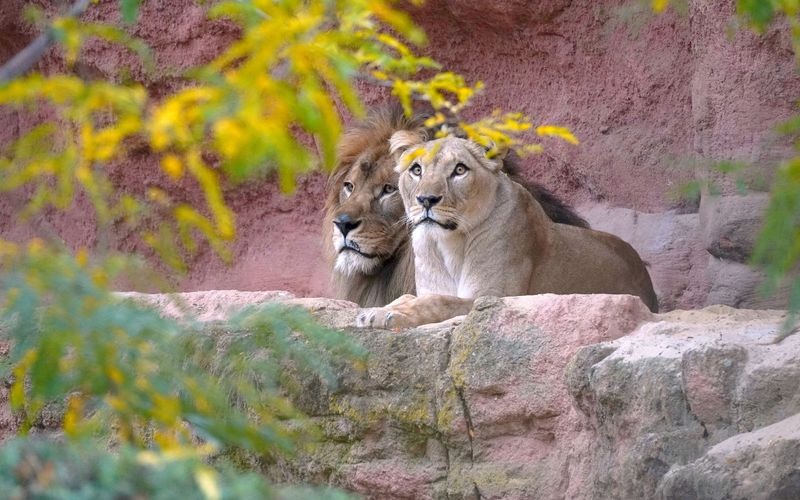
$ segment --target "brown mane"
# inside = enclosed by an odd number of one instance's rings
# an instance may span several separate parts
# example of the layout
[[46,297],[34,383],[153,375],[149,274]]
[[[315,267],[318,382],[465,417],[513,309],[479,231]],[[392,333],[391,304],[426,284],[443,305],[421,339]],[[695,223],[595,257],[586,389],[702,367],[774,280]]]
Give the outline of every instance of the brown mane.
[[589,223],[575,212],[574,209],[546,188],[540,184],[526,181],[520,173],[519,162],[520,158],[512,149],[503,161],[503,169],[512,180],[526,188],[540,204],[547,215],[553,222],[580,227],[587,229],[591,229]]
[[370,112],[366,119],[345,131],[340,140],[337,151],[337,163],[329,178],[323,225],[324,247],[331,271],[331,278],[336,296],[366,306],[384,305],[405,293],[415,293],[414,278],[413,254],[406,237],[392,258],[384,262],[382,269],[378,273],[371,275],[358,274],[344,275],[335,269],[334,264],[336,256],[329,236],[333,229],[332,219],[339,200],[338,195],[340,186],[351,169],[355,167],[354,162],[366,151],[372,148],[375,156],[389,155],[389,138],[399,130],[421,131],[426,116],[417,115],[407,118],[400,106],[378,108]]

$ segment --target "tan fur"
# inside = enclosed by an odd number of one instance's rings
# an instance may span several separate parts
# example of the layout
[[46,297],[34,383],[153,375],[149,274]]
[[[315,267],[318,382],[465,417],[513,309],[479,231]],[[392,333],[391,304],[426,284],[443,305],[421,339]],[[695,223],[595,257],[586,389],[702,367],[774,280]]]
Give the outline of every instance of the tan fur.
[[[612,235],[584,228],[553,223],[530,193],[502,172],[502,155],[490,159],[479,145],[467,140],[453,137],[417,144],[405,137],[394,142],[399,149],[407,148],[399,160],[397,169],[402,172],[399,186],[412,232],[418,298],[407,297],[386,307],[362,311],[357,321],[360,326],[405,327],[443,320],[467,312],[475,298],[488,295],[507,296],[547,293],[599,293],[638,295],[652,311],[657,311],[657,299],[645,266],[631,245]],[[441,198],[429,208],[423,207],[426,197]]]
[[[405,294],[415,294],[414,265],[408,230],[404,220],[405,213],[399,192],[383,197],[380,192],[384,185],[398,186],[399,173],[394,170],[400,153],[393,155],[391,149],[401,149],[409,143],[421,143],[432,133],[423,127],[424,117],[405,118],[401,107],[373,109],[367,119],[346,131],[340,141],[336,166],[329,179],[323,226],[324,248],[331,271],[332,284],[337,297],[356,302],[363,306],[382,306]],[[540,201],[551,219],[573,225],[587,227],[586,223],[570,208],[541,186],[526,182],[525,187]],[[360,250],[376,257],[367,258],[343,247],[344,242],[341,232],[333,225],[333,219],[345,214],[361,222],[348,236],[349,244],[358,246]],[[343,188],[343,182],[351,182],[354,190],[348,194]],[[506,161],[504,168],[511,169],[512,165]]]

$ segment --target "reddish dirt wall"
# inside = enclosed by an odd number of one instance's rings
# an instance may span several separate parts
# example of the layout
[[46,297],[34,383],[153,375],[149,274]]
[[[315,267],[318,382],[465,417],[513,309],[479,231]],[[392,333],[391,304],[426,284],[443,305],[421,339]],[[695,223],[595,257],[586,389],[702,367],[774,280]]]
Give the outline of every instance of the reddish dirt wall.
[[[756,163],[755,176],[769,177],[776,159],[789,155],[789,144],[772,133],[773,126],[791,115],[800,92],[787,29],[777,28],[760,38],[742,31],[731,38],[729,26],[733,19],[733,1],[689,0],[687,14],[666,13],[643,23],[626,23],[624,2],[584,0],[494,1],[440,0],[413,13],[430,36],[428,52],[447,67],[487,84],[472,113],[476,116],[496,108],[526,112],[540,122],[568,126],[583,141],[578,147],[548,141],[546,153],[526,160],[524,175],[545,185],[591,214],[595,207],[617,207],[663,214],[669,222],[682,214],[698,213],[698,203],[677,202],[668,195],[689,178],[709,176],[703,165],[710,160],[737,159]],[[319,225],[324,176],[317,174],[300,181],[295,197],[285,197],[269,179],[230,189],[227,195],[238,216],[240,238],[234,247],[235,263],[229,268],[206,251],[195,259],[191,274],[179,287],[186,290],[238,288],[244,290],[286,289],[301,295],[326,295],[328,278],[320,260]],[[155,49],[160,75],[157,79],[145,75],[129,54],[97,42],[86,48],[77,71],[91,77],[117,77],[122,70],[143,81],[154,95],[164,95],[181,85],[176,72],[209,60],[239,35],[231,23],[206,21],[203,9],[190,0],[144,2],[140,21],[132,31]],[[669,298],[668,308],[704,305],[713,286],[702,217],[695,218],[681,237],[678,272],[667,266],[651,270],[660,276],[656,289]],[[83,215],[84,200],[67,214],[49,214],[20,225],[11,219],[12,198],[0,198],[0,236],[22,240],[51,226],[67,232],[70,245],[92,244],[96,237]],[[0,62],[30,41],[35,32],[21,20],[22,0],[10,0],[0,5]],[[153,158],[143,151],[115,169],[115,181],[140,189],[163,184]],[[0,110],[0,143],[6,143],[34,124],[39,116]],[[104,0],[89,9],[89,19],[115,19],[116,1]],[[64,70],[58,51],[52,51],[38,66],[44,72]],[[591,222],[599,228],[613,228],[613,211],[605,210]],[[367,103],[383,102],[385,90],[362,87]],[[118,234],[115,243],[126,249],[137,246],[129,235]],[[198,195],[192,186],[180,186],[178,196],[195,200]],[[51,9],[57,2],[38,0],[38,5]],[[632,242],[641,252],[650,241]],[[722,181],[723,192],[731,194],[731,186]],[[671,275],[691,276],[690,283]]]

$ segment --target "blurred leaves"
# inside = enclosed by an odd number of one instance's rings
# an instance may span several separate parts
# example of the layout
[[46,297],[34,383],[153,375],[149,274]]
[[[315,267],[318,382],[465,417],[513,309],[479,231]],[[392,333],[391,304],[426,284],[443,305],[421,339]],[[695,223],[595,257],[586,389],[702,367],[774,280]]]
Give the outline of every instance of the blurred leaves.
[[197,456],[174,454],[159,456],[124,446],[115,454],[81,443],[60,443],[32,438],[11,440],[0,449],[0,489],[7,498],[67,498],[75,500],[105,498],[142,498],[170,500],[176,498],[191,500],[259,498],[266,499],[313,498],[323,500],[345,500],[352,497],[339,491],[328,488],[280,488],[268,485],[258,474],[238,472],[228,467],[212,468],[202,462]]
[[198,439],[215,447],[233,446],[259,453],[278,451],[290,453],[308,430],[299,424],[304,420],[287,399],[289,383],[285,369],[287,362],[308,376],[317,376],[330,385],[336,385],[330,360],[357,360],[364,353],[348,336],[319,326],[305,311],[272,305],[244,310],[221,332],[165,318],[131,301],[118,298],[107,289],[109,283],[125,270],[136,271],[136,263],[121,255],[90,263],[84,253],[75,258],[34,241],[24,250],[6,243],[2,262],[4,274],[0,296],[6,297],[0,315],[4,336],[13,346],[9,355],[14,377],[10,400],[12,407],[25,413],[24,428],[30,427],[47,404],[68,399],[63,429],[71,437],[89,436],[104,430],[115,429],[110,438],[115,442],[165,449],[192,445]]

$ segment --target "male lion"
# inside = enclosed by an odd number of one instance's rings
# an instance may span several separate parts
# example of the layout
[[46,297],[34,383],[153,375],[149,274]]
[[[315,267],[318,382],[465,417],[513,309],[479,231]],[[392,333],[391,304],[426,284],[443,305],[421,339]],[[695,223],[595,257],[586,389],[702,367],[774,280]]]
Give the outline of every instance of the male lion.
[[392,151],[404,151],[396,169],[401,172],[399,188],[411,227],[418,297],[406,295],[383,308],[366,309],[356,319],[359,326],[406,327],[443,320],[469,311],[475,298],[482,296],[508,296],[548,293],[601,293],[638,295],[653,312],[657,311],[657,299],[644,263],[630,245],[611,234],[584,228],[552,223],[528,191],[504,174],[502,154],[490,159],[485,149],[471,140],[449,137],[421,144],[414,134],[398,132],[391,139]]
[[[336,296],[355,302],[363,306],[382,306],[403,295],[415,292],[413,253],[409,245],[409,231],[405,221],[402,199],[397,191],[398,173],[394,170],[398,155],[390,155],[389,140],[395,132],[404,131],[423,141],[433,132],[423,127],[424,116],[406,118],[399,106],[374,110],[366,120],[345,132],[339,145],[337,165],[329,180],[323,227],[325,246]],[[587,223],[566,205],[542,187],[535,184],[524,184],[551,218],[561,223],[587,227]],[[505,169],[513,176],[513,163],[506,162]]]

